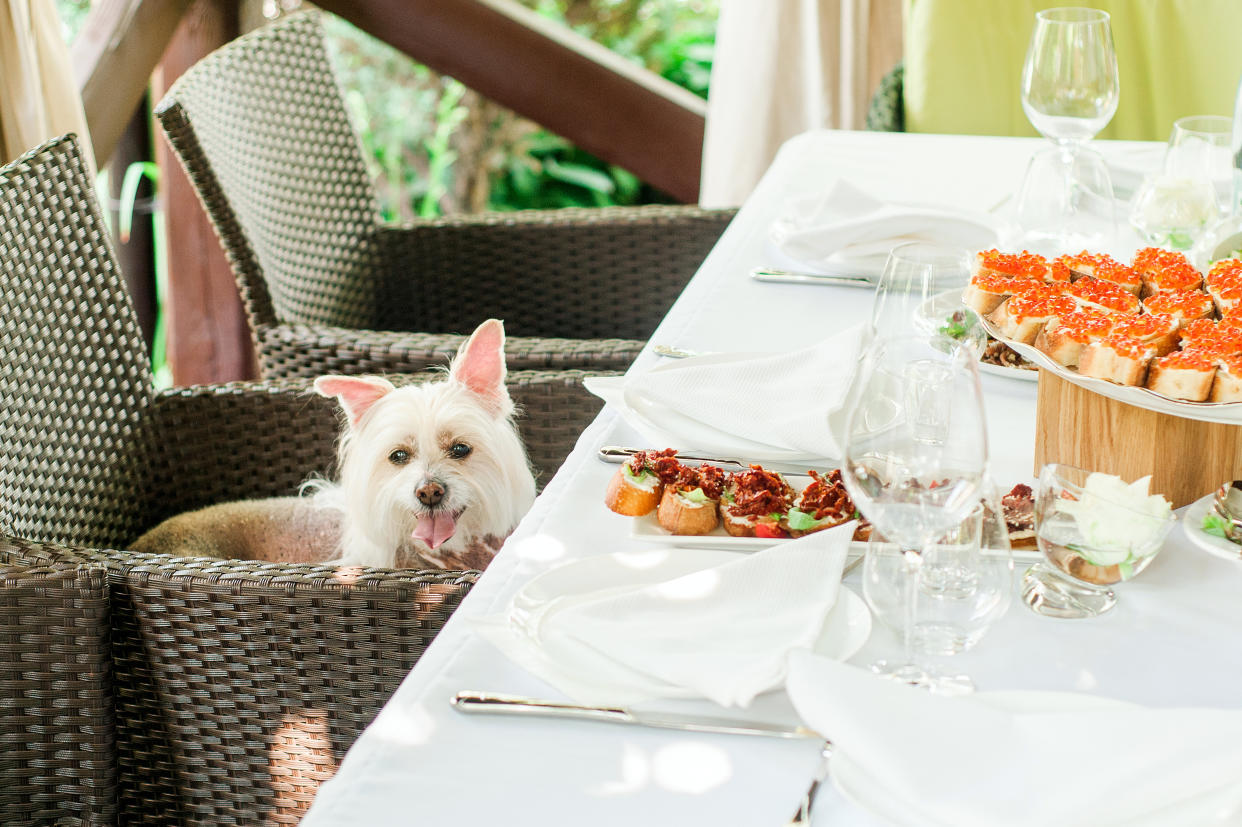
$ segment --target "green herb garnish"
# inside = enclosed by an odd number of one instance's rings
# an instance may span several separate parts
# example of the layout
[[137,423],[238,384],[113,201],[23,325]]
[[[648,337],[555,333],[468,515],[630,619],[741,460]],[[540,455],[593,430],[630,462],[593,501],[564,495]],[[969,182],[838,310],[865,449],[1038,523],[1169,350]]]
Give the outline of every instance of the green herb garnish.
[[831,517],[822,518],[817,520],[812,515],[797,508],[793,508],[788,511],[786,519],[787,523],[789,529],[797,531],[806,531],[823,526],[833,521]]
[[1205,533],[1225,539],[1228,539],[1227,531],[1230,523],[1214,511],[1209,511],[1204,517],[1202,523],[1202,529]]
[[701,488],[697,487],[693,489],[679,492],[684,499],[697,503],[704,503],[708,502],[708,498]]
[[939,329],[939,333],[955,340],[959,340],[966,336],[969,330],[969,320],[964,312],[958,310],[946,319],[946,323]]

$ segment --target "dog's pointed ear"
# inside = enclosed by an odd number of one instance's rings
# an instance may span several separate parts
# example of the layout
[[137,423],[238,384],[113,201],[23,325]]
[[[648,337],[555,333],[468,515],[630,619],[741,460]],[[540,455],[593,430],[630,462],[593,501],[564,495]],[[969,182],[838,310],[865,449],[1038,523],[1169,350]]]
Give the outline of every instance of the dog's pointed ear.
[[329,375],[318,377],[314,383],[314,389],[324,397],[336,397],[346,413],[351,427],[355,427],[364,414],[381,398],[395,389],[391,383],[380,377],[364,377]]
[[505,334],[502,321],[495,319],[489,319],[481,324],[461,347],[450,367],[450,377],[463,385],[486,402],[499,414],[508,414],[510,402],[505,385],[506,369],[504,351]]

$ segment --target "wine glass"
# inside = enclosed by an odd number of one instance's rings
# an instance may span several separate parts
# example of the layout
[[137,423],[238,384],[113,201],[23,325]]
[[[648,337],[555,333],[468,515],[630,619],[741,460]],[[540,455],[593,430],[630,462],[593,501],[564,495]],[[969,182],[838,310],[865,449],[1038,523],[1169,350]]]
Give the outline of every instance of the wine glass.
[[1161,169],[1144,177],[1131,202],[1130,222],[1147,243],[1177,250],[1189,250],[1223,216],[1229,215],[1231,210],[1233,168],[1230,152],[1232,120],[1222,116],[1187,116],[1176,121],[1172,129]]
[[[904,658],[899,663],[880,662],[873,665],[875,671],[902,682],[936,691],[959,692],[964,688],[957,676],[947,675],[919,661],[913,641],[923,563],[942,559],[933,549],[937,542],[960,527],[978,506],[987,462],[986,427],[974,349],[945,346],[942,336],[904,336],[876,339],[867,349],[851,399],[844,432],[843,480],[856,506],[880,534],[901,548],[901,566]],[[957,587],[946,579],[950,568],[935,567],[942,589]]]
[[[982,500],[961,525],[938,539],[921,566],[914,614],[913,647],[924,655],[952,655],[974,647],[990,627],[1005,614],[1011,604],[1013,563],[1008,531],[996,486],[988,480]],[[903,557],[900,548],[873,529],[867,549],[862,571],[863,594],[876,619],[898,633],[903,633]],[[961,676],[964,683],[969,684],[969,677]]]
[[943,336],[956,342],[974,347],[977,354],[982,352],[987,336],[979,316],[962,303],[962,295],[970,280],[970,254],[963,249],[925,242],[914,241],[896,245],[890,252],[876,287],[871,319],[872,335],[879,340],[903,335]]
[[1072,249],[1108,249],[1117,239],[1116,207],[1109,173],[1102,156],[1085,146],[1112,118],[1119,102],[1119,80],[1109,15],[1101,10],[1085,8],[1054,8],[1038,12],[1023,68],[1021,93],[1023,110],[1036,130],[1053,142],[1054,146],[1036,153],[1031,159],[1017,197],[1016,215],[1026,246],[1036,252],[1055,255]]
[[1038,614],[1060,618],[1083,618],[1097,616],[1114,607],[1117,598],[1112,587],[1141,573],[1159,552],[1175,519],[1167,499],[1147,492],[1145,479],[1129,485],[1116,476],[1090,471],[1063,464],[1050,463],[1041,469],[1035,504],[1036,536],[1043,559],[1024,574],[1022,598]]

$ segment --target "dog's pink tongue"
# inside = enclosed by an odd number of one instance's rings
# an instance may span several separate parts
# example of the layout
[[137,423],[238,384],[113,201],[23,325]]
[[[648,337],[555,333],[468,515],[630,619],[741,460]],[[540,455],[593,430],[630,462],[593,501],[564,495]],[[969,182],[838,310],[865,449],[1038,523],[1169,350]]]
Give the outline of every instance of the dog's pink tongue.
[[434,512],[436,513],[420,516],[413,533],[414,538],[422,541],[432,549],[436,548],[452,536],[455,530],[455,516],[446,512]]

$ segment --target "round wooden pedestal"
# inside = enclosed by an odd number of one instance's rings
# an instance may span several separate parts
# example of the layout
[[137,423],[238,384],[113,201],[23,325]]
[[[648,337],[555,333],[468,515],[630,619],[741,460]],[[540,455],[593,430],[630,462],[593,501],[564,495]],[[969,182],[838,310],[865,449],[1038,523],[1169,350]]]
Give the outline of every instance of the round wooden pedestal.
[[1205,422],[1151,411],[1101,396],[1042,369],[1039,376],[1034,474],[1048,462],[1059,462],[1116,475],[1129,482],[1151,474],[1151,491],[1166,496],[1175,508],[1184,506],[1215,490],[1226,481],[1242,477],[1242,426]]

